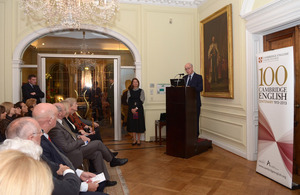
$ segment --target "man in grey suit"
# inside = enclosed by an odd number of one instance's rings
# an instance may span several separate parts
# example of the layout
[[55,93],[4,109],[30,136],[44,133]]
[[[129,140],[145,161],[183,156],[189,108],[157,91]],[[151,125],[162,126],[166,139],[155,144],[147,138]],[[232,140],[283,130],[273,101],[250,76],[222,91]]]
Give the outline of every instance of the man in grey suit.
[[[46,124],[51,122],[51,117],[49,117],[50,113],[56,113],[57,119],[55,116],[55,127],[48,132],[52,142],[63,152],[64,152],[69,159],[75,167],[81,166],[84,158],[91,160],[97,173],[104,172],[106,179],[110,180],[109,179],[109,175],[105,165],[103,159],[110,163],[111,166],[118,166],[126,164],[128,160],[115,158],[102,142],[98,140],[92,141],[85,136],[77,136],[71,131],[67,125],[63,124],[63,119],[66,115],[66,110],[63,104],[59,103],[56,103],[55,106],[50,104],[42,103],[35,107],[33,114],[34,118],[43,126],[43,120]],[[113,181],[107,181],[106,186],[114,185],[117,183]],[[46,121],[45,118],[48,114],[48,118]]]

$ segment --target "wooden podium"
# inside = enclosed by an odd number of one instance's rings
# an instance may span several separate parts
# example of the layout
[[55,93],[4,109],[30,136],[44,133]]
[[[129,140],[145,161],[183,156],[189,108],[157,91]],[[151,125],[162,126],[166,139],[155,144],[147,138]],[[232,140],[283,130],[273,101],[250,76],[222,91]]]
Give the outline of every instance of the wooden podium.
[[167,115],[166,140],[166,154],[177,157],[188,158],[193,156],[199,153],[199,150],[197,148],[197,124],[196,95],[195,88],[187,87],[167,87],[166,92],[166,111]]

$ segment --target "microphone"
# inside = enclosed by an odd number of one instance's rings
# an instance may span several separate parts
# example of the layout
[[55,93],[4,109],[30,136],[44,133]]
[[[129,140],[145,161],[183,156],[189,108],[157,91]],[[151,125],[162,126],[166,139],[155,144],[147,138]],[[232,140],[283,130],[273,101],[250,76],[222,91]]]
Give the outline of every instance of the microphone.
[[178,74],[181,76],[182,76],[185,74],[183,73]]

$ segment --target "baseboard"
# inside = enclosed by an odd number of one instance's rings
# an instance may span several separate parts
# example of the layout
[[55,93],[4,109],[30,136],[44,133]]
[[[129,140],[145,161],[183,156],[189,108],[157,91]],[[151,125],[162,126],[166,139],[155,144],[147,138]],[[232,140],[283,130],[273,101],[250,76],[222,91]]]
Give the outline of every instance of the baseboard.
[[227,144],[225,144],[222,142],[221,142],[214,140],[210,139],[212,138],[206,137],[202,137],[201,135],[201,138],[212,140],[212,142],[213,144],[222,148],[237,155],[242,157],[246,159],[247,159],[247,154],[246,152],[239,149],[231,146]]

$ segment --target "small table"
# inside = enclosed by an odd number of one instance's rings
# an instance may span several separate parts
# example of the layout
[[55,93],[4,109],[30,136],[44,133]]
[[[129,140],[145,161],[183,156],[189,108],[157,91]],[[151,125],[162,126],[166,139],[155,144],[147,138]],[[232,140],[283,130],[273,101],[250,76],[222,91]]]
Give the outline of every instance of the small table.
[[161,139],[162,141],[161,136],[161,128],[164,126],[166,126],[166,121],[155,120],[155,142],[157,142],[157,125],[159,128],[159,143],[161,146]]

